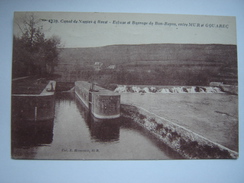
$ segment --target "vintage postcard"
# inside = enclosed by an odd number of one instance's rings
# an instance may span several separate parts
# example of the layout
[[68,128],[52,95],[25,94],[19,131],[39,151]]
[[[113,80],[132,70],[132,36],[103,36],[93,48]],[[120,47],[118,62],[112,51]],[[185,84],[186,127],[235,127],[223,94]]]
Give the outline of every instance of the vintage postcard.
[[186,15],[110,13],[40,12],[14,12],[13,28],[12,91],[11,151],[13,159],[108,160],[151,160],[196,159],[237,159],[239,154],[238,147],[238,80],[236,26],[235,17],[221,16]]

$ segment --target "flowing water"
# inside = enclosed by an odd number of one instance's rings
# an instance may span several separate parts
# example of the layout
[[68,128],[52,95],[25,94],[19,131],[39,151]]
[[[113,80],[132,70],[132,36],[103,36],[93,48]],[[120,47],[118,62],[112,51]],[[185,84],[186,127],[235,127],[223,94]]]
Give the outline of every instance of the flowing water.
[[122,85],[118,85],[115,89],[114,91],[120,93],[160,93],[223,93],[219,87],[205,86],[160,86],[156,88],[157,87],[151,86],[153,87],[143,86],[132,86]]

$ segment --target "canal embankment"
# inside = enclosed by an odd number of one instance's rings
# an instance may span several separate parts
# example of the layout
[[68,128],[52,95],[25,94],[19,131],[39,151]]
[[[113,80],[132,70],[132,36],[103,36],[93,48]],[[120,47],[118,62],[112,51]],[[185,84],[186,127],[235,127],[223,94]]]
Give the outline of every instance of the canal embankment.
[[121,114],[123,117],[134,121],[146,129],[151,133],[185,158],[192,159],[234,159],[238,157],[238,113],[237,104],[238,100],[236,95],[230,95],[223,93],[198,93],[194,94],[178,93],[162,94],[148,93],[144,94],[134,93],[121,93]]
[[[121,115],[123,119],[132,121],[138,124],[158,139],[185,158],[190,159],[233,159],[238,158],[238,96],[224,92],[216,89],[196,87],[192,88],[184,87],[172,87],[159,90],[155,87],[145,88],[141,91],[135,92],[139,87],[131,87],[124,92],[120,93],[121,97]],[[13,112],[16,117],[21,117],[38,120],[44,116],[49,118],[54,116],[53,110],[50,110],[50,101],[53,105],[53,100],[49,101],[45,100],[38,100],[42,97],[47,97],[54,94],[53,90],[57,89],[54,81],[43,82],[45,80],[37,80],[34,85],[40,86],[36,94],[31,94],[32,87],[28,86],[23,95],[23,89],[19,87],[18,91],[22,91],[22,93],[18,93],[23,101],[12,100],[12,102],[16,101],[13,106],[20,111],[18,116]],[[61,85],[60,90],[64,90],[62,87],[69,89],[73,86],[71,82],[70,85]],[[37,100],[32,99],[28,103],[26,99],[34,96]],[[18,96],[13,93],[13,99]],[[179,89],[185,93],[178,93]],[[18,82],[21,87],[24,85]],[[50,115],[46,115],[49,110]],[[21,104],[26,104],[27,107]]]

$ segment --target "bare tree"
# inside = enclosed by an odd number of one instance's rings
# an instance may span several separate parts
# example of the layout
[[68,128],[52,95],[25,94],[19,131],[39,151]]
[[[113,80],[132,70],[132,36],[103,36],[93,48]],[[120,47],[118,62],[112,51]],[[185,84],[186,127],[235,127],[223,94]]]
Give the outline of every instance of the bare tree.
[[46,39],[43,29],[42,21],[32,13],[31,14],[27,13],[19,22],[15,22],[21,33],[20,36],[14,36],[13,49],[13,77],[16,77],[26,75],[41,75],[52,74],[54,70],[54,66],[57,64],[58,60],[59,53],[60,51],[59,46],[61,42],[59,37],[55,36]]

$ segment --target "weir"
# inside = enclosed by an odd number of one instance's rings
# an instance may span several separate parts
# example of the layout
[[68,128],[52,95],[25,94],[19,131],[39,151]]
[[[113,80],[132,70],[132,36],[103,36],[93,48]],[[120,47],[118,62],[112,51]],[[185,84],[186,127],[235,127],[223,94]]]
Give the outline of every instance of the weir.
[[223,88],[225,87],[209,86],[155,86],[144,86],[126,85],[118,85],[116,89],[113,91],[120,93],[128,92],[135,93],[221,93],[226,92],[224,91],[228,89]]

